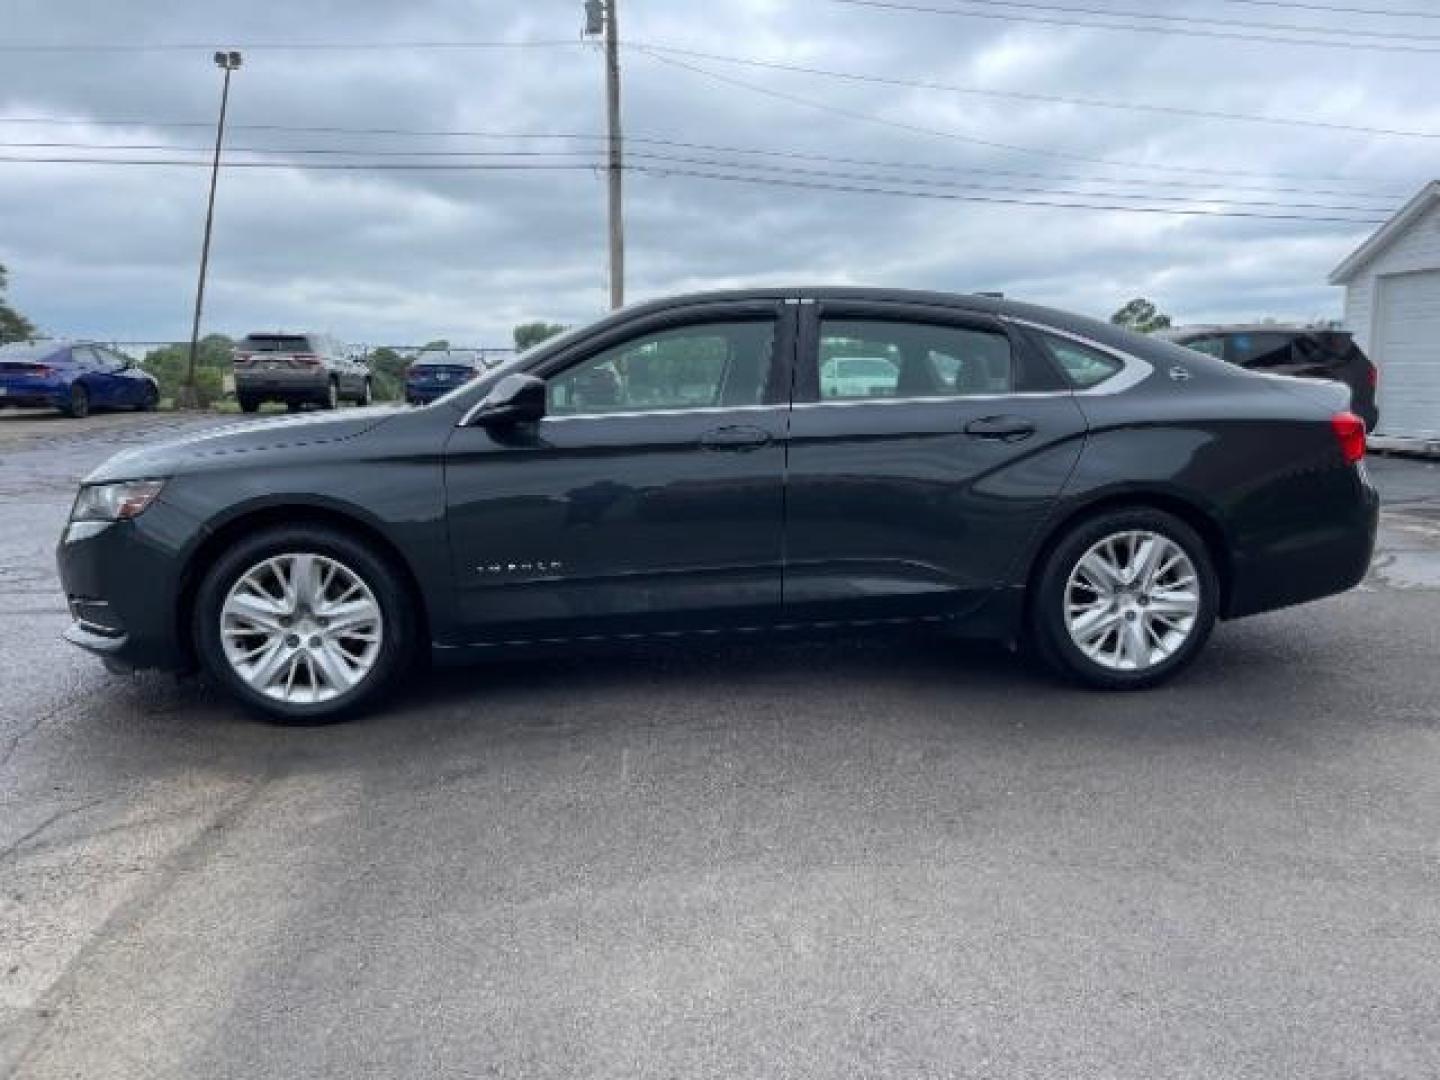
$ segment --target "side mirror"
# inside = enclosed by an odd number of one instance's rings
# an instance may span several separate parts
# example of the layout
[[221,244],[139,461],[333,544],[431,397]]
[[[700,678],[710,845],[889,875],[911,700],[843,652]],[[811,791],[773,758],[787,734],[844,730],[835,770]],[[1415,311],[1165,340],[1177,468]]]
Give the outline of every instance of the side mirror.
[[521,424],[538,421],[545,415],[547,400],[546,384],[536,376],[515,372],[499,380],[471,415],[471,424],[480,426]]

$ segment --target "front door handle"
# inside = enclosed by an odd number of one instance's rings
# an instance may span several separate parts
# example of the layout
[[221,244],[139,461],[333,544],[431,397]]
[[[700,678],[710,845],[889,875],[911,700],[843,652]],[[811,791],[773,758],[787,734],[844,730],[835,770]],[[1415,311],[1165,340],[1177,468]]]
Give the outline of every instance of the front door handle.
[[732,425],[712,429],[701,436],[701,445],[705,450],[742,452],[756,449],[765,445],[771,441],[770,433],[761,428],[745,425]]
[[987,416],[972,421],[965,425],[964,433],[977,438],[1007,442],[1020,441],[1033,435],[1036,429],[1034,423],[1026,418],[1014,416]]

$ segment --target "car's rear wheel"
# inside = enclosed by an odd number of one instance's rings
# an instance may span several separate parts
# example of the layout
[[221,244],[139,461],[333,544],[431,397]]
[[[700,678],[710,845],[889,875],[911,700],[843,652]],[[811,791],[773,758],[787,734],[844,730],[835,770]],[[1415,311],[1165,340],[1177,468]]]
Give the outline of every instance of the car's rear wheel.
[[260,406],[260,400],[246,396],[239,396],[237,400],[241,411],[245,413],[253,413],[257,412]]
[[74,418],[86,418],[90,412],[90,398],[87,390],[81,383],[76,383],[71,386],[66,403],[62,410],[67,416]]
[[334,379],[330,379],[327,385],[323,402],[323,408],[331,411],[339,407],[339,391],[338,382]]
[[362,407],[367,407],[373,404],[373,387],[370,379],[366,378],[363,383],[362,391],[360,395],[357,399],[357,404]]
[[1030,600],[1030,635],[1042,658],[1061,674],[1096,688],[1125,689],[1149,687],[1170,677],[1193,660],[1211,633],[1218,608],[1220,586],[1205,542],[1183,520],[1159,510],[1137,508],[1104,513],[1080,523],[1058,542],[1042,566]]
[[194,631],[199,655],[213,677],[243,701],[282,723],[322,723],[340,719],[375,700],[391,686],[410,658],[414,645],[413,600],[393,568],[367,545],[334,528],[301,526],[268,530],[246,538],[225,552],[206,574],[196,598]]
[[158,388],[155,384],[149,383],[143,393],[141,403],[139,407],[141,411],[149,412],[154,411],[159,407],[159,393]]

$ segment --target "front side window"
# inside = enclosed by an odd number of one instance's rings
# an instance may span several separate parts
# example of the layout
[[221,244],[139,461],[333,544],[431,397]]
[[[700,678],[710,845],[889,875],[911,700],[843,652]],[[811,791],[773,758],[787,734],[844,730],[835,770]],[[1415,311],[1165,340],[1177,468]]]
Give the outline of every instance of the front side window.
[[1013,387],[1012,359],[1009,338],[996,331],[907,322],[824,318],[821,324],[819,348],[819,385],[821,401],[1007,394]]
[[655,332],[609,348],[589,357],[549,380],[547,411],[550,416],[755,405],[763,402],[774,349],[774,325],[772,320],[707,323]]
[[1096,386],[1119,372],[1124,366],[1119,359],[1109,354],[1062,337],[1039,332],[1038,337],[1051,357],[1062,370],[1073,386],[1082,389]]

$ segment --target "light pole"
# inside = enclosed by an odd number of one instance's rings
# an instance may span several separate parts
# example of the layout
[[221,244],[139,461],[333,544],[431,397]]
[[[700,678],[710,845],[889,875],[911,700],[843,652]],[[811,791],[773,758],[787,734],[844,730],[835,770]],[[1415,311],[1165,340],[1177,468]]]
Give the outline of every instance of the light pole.
[[620,94],[619,37],[616,0],[585,0],[586,34],[592,36],[603,32],[605,49],[606,94],[608,136],[608,169],[609,290],[612,309],[624,306],[624,258],[622,180],[623,169]]
[[186,381],[182,389],[180,405],[184,408],[198,407],[198,395],[196,385],[196,367],[199,335],[213,223],[216,190],[222,149],[231,75],[242,66],[243,59],[240,51],[216,51],[213,62],[224,72],[221,102],[212,167],[197,288],[189,349]]

